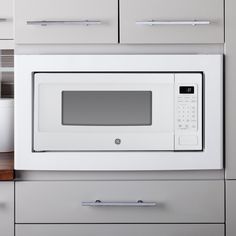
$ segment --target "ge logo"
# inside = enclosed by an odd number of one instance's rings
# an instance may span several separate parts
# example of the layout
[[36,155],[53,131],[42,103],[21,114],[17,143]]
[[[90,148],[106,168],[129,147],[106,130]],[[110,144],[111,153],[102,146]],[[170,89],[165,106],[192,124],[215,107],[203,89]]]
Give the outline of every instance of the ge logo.
[[115,138],[115,144],[120,145],[121,143],[121,139],[117,138],[116,140]]

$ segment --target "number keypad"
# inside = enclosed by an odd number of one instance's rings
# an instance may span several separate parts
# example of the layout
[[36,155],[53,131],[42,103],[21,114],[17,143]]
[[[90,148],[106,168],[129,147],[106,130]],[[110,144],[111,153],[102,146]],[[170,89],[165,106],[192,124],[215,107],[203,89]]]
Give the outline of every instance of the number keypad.
[[177,98],[177,119],[176,126],[177,124],[177,129],[182,130],[197,130],[197,119],[198,115],[197,108],[197,96],[191,95],[179,95]]

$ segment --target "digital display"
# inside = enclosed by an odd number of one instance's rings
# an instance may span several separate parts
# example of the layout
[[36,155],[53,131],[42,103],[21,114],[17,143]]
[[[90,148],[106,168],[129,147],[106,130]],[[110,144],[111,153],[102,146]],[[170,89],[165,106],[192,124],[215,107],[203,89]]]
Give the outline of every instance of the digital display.
[[179,89],[179,93],[182,94],[194,94],[194,86],[180,86]]

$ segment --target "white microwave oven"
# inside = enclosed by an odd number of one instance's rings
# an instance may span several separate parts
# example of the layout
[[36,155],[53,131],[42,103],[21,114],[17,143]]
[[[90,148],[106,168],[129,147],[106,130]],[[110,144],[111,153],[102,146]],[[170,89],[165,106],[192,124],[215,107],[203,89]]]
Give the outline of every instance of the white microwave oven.
[[15,168],[23,170],[175,170],[198,169],[221,169],[223,165],[223,123],[222,114],[223,94],[222,55],[217,55],[17,55],[15,63],[16,71],[16,134],[15,147],[16,157]]

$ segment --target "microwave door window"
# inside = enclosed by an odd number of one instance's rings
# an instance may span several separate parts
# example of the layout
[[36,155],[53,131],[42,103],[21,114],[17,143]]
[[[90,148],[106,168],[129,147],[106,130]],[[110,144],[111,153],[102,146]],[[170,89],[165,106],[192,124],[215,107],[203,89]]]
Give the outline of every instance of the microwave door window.
[[146,126],[152,124],[152,91],[62,91],[62,125],[85,126]]

